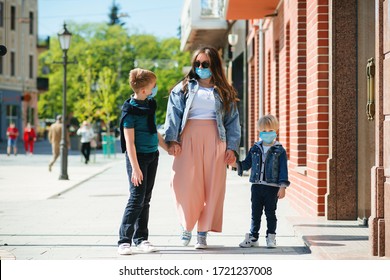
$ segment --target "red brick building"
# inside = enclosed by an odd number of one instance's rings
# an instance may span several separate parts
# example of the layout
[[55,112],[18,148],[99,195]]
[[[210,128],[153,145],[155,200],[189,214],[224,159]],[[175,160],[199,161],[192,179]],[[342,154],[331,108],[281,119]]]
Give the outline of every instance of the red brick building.
[[[289,157],[289,174],[292,184],[287,193],[296,208],[308,215],[323,216],[330,220],[359,220],[364,225],[369,225],[371,232],[372,255],[390,256],[390,207],[390,186],[388,182],[390,177],[389,120],[385,116],[390,114],[390,102],[385,102],[389,94],[385,72],[389,74],[388,55],[390,48],[389,1],[376,1],[350,0],[342,1],[320,0],[313,1],[293,0],[277,1],[229,0],[226,9],[226,19],[233,24],[244,19],[246,23],[245,38],[240,41],[244,45],[244,71],[246,75],[245,110],[246,118],[245,124],[247,133],[245,146],[250,147],[257,139],[256,122],[262,114],[275,114],[280,122],[279,140],[286,146]],[[232,73],[242,70],[234,69],[239,54],[235,54]],[[373,97],[369,99],[370,81],[375,83],[371,87]],[[233,84],[239,82],[233,74]],[[238,32],[234,25],[230,32]],[[370,115],[376,115],[369,121]]]

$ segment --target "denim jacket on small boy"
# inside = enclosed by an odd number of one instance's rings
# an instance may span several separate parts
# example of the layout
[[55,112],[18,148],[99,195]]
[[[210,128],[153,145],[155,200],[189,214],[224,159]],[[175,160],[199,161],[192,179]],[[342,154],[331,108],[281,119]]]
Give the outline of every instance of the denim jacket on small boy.
[[237,171],[239,176],[242,176],[243,171],[251,169],[251,172],[249,181],[252,183],[260,183],[262,180],[267,182],[267,184],[278,186],[282,186],[286,187],[290,185],[288,179],[287,156],[286,152],[282,145],[277,141],[271,146],[267,152],[265,162],[264,173],[265,171],[265,178],[260,178],[263,152],[262,141],[260,141],[255,143],[249,151],[244,161],[237,161]]
[[[184,130],[188,117],[189,110],[194,99],[195,95],[199,88],[198,80],[193,79],[188,82],[188,93],[184,95],[182,82],[176,85],[170,93],[167,108],[166,118],[164,127],[165,133],[165,142],[173,141],[180,142],[180,135]],[[241,131],[239,120],[239,114],[237,108],[234,104],[231,104],[231,111],[228,113],[223,110],[223,103],[216,89],[214,89],[216,115],[216,119],[219,138],[223,141],[227,143],[227,150],[238,151],[239,143],[240,143]]]

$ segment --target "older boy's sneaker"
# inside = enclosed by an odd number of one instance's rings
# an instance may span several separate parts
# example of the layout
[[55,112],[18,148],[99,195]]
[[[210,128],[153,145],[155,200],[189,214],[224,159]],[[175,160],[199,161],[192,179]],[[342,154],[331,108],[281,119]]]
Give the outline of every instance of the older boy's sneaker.
[[195,246],[195,249],[206,249],[207,247],[207,243],[206,239],[207,237],[207,233],[205,232],[201,232],[203,233],[198,233],[197,238],[197,242]]
[[251,233],[246,233],[244,241],[243,241],[238,245],[243,248],[257,247],[259,246],[258,239],[257,239],[250,234]]
[[270,248],[275,248],[277,247],[276,242],[276,234],[268,234],[268,236],[266,238],[267,247]]
[[192,237],[192,233],[189,231],[187,231],[183,229],[182,233],[180,237],[181,241],[183,246],[188,246],[188,245],[190,242]]
[[132,254],[131,245],[128,243],[123,243],[119,245],[118,249],[118,253],[121,255],[130,255]]
[[141,243],[137,245],[137,251],[145,253],[149,253],[158,251],[157,248],[154,247],[149,241],[145,240],[146,241],[142,241]]

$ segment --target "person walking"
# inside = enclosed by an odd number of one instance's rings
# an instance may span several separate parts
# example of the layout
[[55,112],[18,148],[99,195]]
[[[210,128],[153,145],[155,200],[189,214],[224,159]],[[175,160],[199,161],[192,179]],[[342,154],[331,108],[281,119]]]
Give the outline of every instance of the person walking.
[[[52,159],[49,164],[49,169],[50,173],[52,171],[52,167],[56,161],[60,154],[60,144],[62,136],[62,130],[63,122],[62,115],[58,115],[56,119],[56,122],[50,126],[48,134],[48,139],[52,146],[52,155],[53,155]],[[68,132],[65,138],[66,143],[65,144],[69,149],[70,145],[70,141],[69,134]]]
[[197,242],[194,249],[207,249],[207,231],[222,232],[223,208],[226,184],[226,165],[235,163],[236,158],[235,154],[238,150],[241,134],[237,104],[238,99],[236,91],[228,82],[223,69],[222,60],[217,49],[210,47],[204,47],[195,51],[191,64],[191,70],[171,91],[168,101],[165,125],[165,140],[168,144],[168,152],[175,157],[172,166],[173,175],[171,185],[173,190],[177,211],[182,228],[181,241],[185,247],[190,243],[193,229],[197,223]]
[[91,146],[91,141],[95,138],[95,134],[93,130],[88,121],[83,121],[82,126],[76,131],[77,135],[81,136],[80,143],[81,141],[81,152],[83,155],[85,160],[85,164],[88,164],[90,158]]
[[276,235],[277,221],[276,212],[278,199],[284,198],[286,189],[290,184],[288,178],[287,157],[286,152],[282,145],[276,139],[279,126],[278,122],[275,116],[271,115],[261,117],[258,123],[259,136],[261,140],[257,142],[252,146],[244,160],[233,165],[237,167],[238,176],[242,176],[243,171],[251,169],[250,180],[252,184],[251,189],[251,201],[252,207],[250,232],[245,235],[245,239],[238,246],[245,248],[259,246],[259,234],[261,218],[264,209],[267,223],[266,240],[266,244],[268,248],[276,248]]
[[153,97],[157,94],[156,75],[151,71],[137,68],[130,71],[129,78],[129,83],[134,93],[129,99],[124,102],[120,121],[121,149],[125,154],[129,186],[130,196],[126,205],[119,231],[118,249],[118,253],[122,255],[128,255],[132,254],[131,244],[133,242],[136,246],[137,251],[147,253],[158,251],[148,240],[149,232],[148,227],[150,202],[155,181],[159,157],[158,143],[167,151],[167,147],[163,139],[156,129],[156,117],[155,113],[157,104]]
[[11,148],[13,148],[13,152],[16,157],[17,153],[17,139],[19,135],[19,130],[16,128],[15,123],[11,122],[9,125],[9,127],[7,129],[6,134],[8,138],[7,145],[7,155],[10,156],[11,150]]
[[26,155],[32,155],[34,151],[34,145],[36,141],[36,134],[34,129],[29,122],[27,124],[24,130],[23,141],[24,139],[24,144]]

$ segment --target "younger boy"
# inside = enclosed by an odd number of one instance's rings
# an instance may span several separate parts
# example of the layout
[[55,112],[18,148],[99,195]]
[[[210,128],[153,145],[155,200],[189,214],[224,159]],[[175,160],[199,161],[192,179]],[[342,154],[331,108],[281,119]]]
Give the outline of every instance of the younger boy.
[[267,222],[266,243],[268,248],[276,248],[276,234],[277,220],[275,212],[277,208],[277,200],[285,197],[285,189],[289,186],[286,151],[280,143],[276,141],[277,133],[279,127],[277,119],[272,115],[265,115],[258,122],[258,127],[260,140],[253,145],[247,155],[244,161],[238,162],[236,164],[238,175],[242,176],[243,170],[247,170],[251,169],[250,180],[252,184],[251,189],[251,207],[252,211],[251,216],[251,225],[250,232],[245,235],[245,240],[238,245],[245,248],[259,246],[258,242],[261,219],[263,208],[265,213]]
[[150,202],[157,170],[159,154],[158,145],[159,143],[166,151],[167,149],[164,139],[157,133],[155,118],[156,102],[153,98],[157,92],[157,87],[156,85],[157,77],[152,71],[137,68],[130,71],[129,78],[129,83],[134,92],[133,96],[124,102],[120,121],[121,143],[122,152],[125,152],[126,162],[130,193],[130,196],[125,209],[119,232],[118,253],[122,255],[128,255],[132,254],[131,245],[133,241],[138,251],[147,253],[157,251],[155,247],[148,241],[148,225]]

